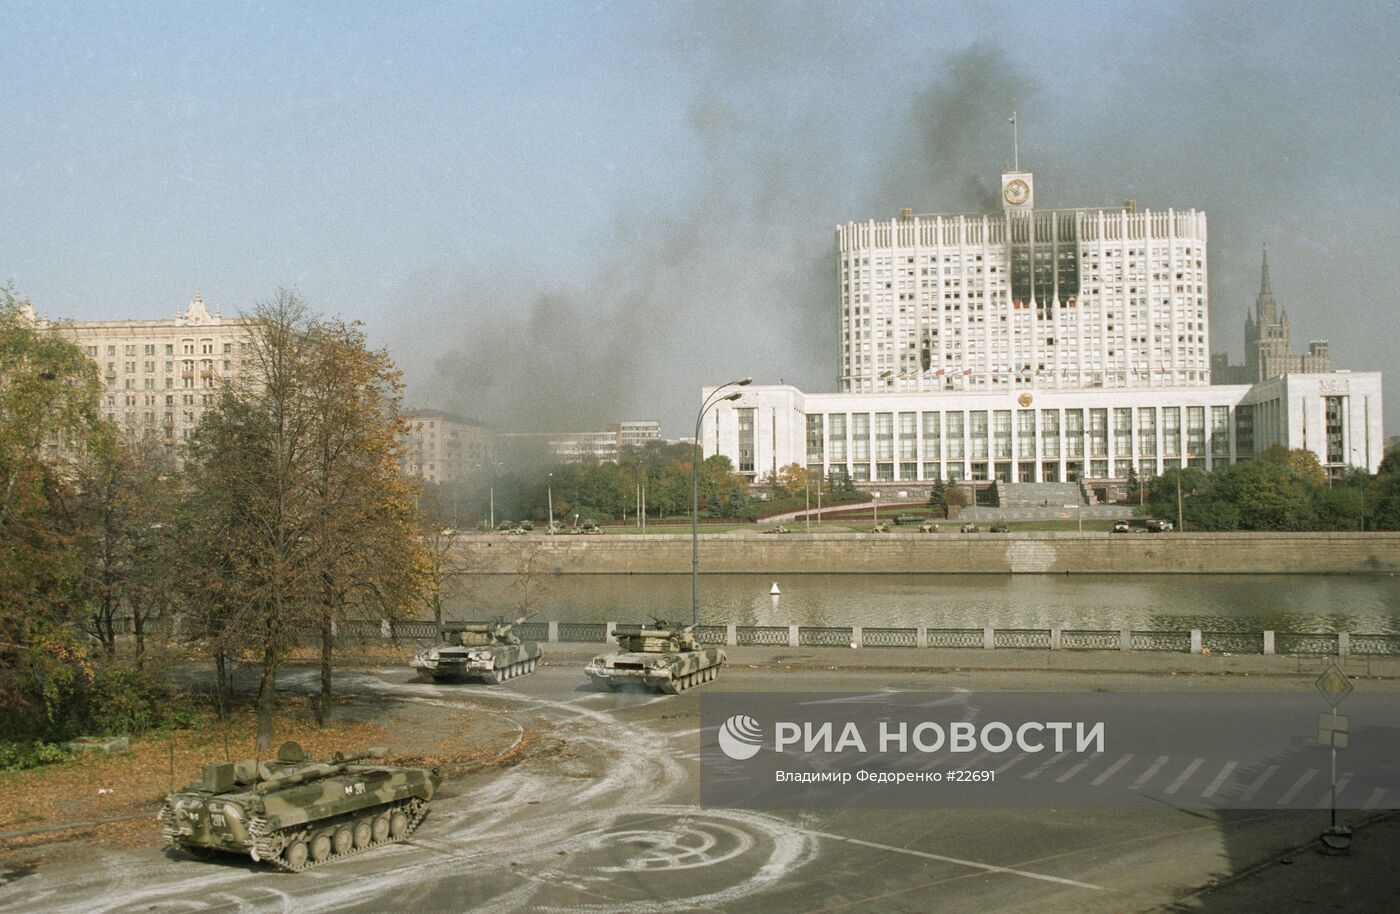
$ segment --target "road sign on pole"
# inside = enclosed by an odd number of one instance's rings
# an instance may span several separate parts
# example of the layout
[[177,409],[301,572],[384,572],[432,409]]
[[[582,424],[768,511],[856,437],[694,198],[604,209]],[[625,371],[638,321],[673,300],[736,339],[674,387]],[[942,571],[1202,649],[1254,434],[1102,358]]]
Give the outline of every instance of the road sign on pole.
[[1319,714],[1318,729],[1318,739],[1321,744],[1336,749],[1344,749],[1348,748],[1349,726],[1349,719],[1345,716],[1336,715],[1335,712],[1323,712]]
[[1349,854],[1352,833],[1348,827],[1337,825],[1336,808],[1337,780],[1336,771],[1336,754],[1338,749],[1346,749],[1349,737],[1349,723],[1347,718],[1337,714],[1337,707],[1355,688],[1337,663],[1332,662],[1315,682],[1315,687],[1332,708],[1330,712],[1319,715],[1319,742],[1331,748],[1331,824],[1320,837],[1322,852],[1330,854]]
[[1355,689],[1348,678],[1338,665],[1333,661],[1315,682],[1315,687],[1331,707],[1335,708]]

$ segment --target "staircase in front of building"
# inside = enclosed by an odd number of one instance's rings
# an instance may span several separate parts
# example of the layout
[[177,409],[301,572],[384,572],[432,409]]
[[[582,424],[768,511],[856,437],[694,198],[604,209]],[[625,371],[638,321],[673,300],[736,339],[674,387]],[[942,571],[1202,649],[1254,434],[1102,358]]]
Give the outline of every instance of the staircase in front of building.
[[1076,483],[1003,483],[1001,491],[1001,506],[1008,508],[1022,508],[1037,507],[1060,508],[1066,506],[1086,503],[1080,485]]

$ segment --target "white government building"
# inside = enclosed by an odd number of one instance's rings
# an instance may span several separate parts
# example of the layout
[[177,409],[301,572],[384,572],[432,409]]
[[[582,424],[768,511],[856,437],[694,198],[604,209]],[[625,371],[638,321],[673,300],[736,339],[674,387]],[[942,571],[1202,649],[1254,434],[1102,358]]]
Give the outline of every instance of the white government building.
[[869,484],[975,480],[1111,484],[1181,466],[1210,468],[1250,457],[1275,444],[1311,450],[1332,471],[1355,465],[1374,473],[1383,455],[1381,376],[1376,372],[1287,373],[1252,384],[1211,385],[1206,216],[1198,211],[1138,212],[1132,200],[1119,209],[1034,210],[1033,175],[1015,170],[1002,177],[1002,214],[915,216],[908,210],[888,222],[849,223],[836,229],[841,335],[838,393],[807,393],[787,385],[747,386],[707,414],[701,431],[705,455],[726,454],[739,472],[757,479],[791,463]]

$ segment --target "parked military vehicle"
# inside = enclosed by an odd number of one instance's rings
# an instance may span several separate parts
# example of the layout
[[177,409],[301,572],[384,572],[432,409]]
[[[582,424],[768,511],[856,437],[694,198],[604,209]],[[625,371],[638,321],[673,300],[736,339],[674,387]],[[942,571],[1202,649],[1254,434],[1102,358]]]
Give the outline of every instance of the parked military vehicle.
[[489,622],[447,623],[440,628],[440,642],[420,650],[409,664],[419,671],[420,678],[430,681],[471,678],[497,683],[534,672],[541,654],[538,643],[520,639],[517,629],[529,616],[520,616],[513,623],[498,619]]
[[245,854],[288,871],[298,871],[384,844],[402,841],[420,824],[441,781],[437,770],[376,764],[369,761],[387,754],[381,749],[314,763],[298,743],[284,742],[274,760],[206,763],[200,779],[167,796],[158,818],[169,845],[194,852],[215,851]]
[[691,687],[717,678],[727,658],[723,649],[716,647],[701,647],[694,636],[694,626],[668,622],[653,616],[654,624],[625,624],[616,626],[613,632],[621,651],[596,657],[586,666],[585,672],[596,683],[615,690],[632,683],[670,694],[676,694]]

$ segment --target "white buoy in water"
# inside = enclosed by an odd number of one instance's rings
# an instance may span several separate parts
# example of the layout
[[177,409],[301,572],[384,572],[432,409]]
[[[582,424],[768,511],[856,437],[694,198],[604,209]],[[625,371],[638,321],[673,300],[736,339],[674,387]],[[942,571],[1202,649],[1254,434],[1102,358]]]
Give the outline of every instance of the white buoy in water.
[[781,591],[778,585],[775,580],[772,584],[770,591],[770,595],[776,596],[780,595]]

